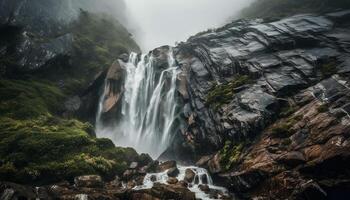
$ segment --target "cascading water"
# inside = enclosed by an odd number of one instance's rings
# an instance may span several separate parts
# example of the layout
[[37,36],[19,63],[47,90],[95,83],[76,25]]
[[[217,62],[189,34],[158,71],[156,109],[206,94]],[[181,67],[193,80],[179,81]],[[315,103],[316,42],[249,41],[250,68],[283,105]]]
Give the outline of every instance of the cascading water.
[[147,153],[156,158],[165,151],[172,139],[173,125],[176,118],[176,111],[177,107],[175,99],[176,89],[176,82],[178,71],[171,49],[168,54],[168,68],[160,70],[154,68],[154,59],[153,55],[143,55],[138,63],[138,56],[135,52],[130,55],[128,63],[123,63],[126,69],[126,78],[124,82],[124,92],[122,101],[121,116],[115,126],[111,127],[104,127],[101,122],[101,115],[103,104],[108,87],[106,82],[104,94],[100,100],[96,124],[98,137],[104,137],[112,139],[117,146],[132,147],[142,153]]
[[[195,193],[197,199],[208,200],[212,199],[216,199],[217,198],[212,198],[209,193],[207,193],[203,192],[200,188],[201,185],[208,185],[209,189],[213,191],[217,191],[219,197],[220,196],[230,196],[228,193],[227,189],[213,185],[213,182],[209,174],[205,169],[193,166],[183,167],[185,166],[179,166],[178,169],[179,169],[179,173],[177,177],[176,178],[180,181],[181,181],[185,180],[186,172],[189,169],[194,172],[195,175],[193,181],[189,185],[189,190]],[[169,178],[167,174],[167,171],[159,173],[150,173],[145,176],[143,183],[143,185],[134,187],[136,190],[152,188],[154,183],[156,182],[164,184],[167,184],[167,182]]]

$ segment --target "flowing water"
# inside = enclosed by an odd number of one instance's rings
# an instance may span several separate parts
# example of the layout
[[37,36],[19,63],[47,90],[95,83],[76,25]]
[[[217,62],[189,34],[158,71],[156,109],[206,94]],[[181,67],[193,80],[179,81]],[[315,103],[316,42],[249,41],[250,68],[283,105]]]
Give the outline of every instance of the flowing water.
[[176,114],[177,107],[175,98],[176,88],[176,81],[178,72],[178,68],[173,57],[171,49],[168,54],[168,68],[161,70],[154,69],[154,60],[153,56],[145,55],[141,56],[141,60],[138,62],[138,55],[134,53],[131,54],[128,63],[121,63],[125,66],[127,74],[124,84],[125,89],[122,101],[122,116],[117,120],[116,125],[109,127],[104,127],[100,121],[101,117],[102,108],[108,86],[105,83],[105,91],[100,100],[96,124],[98,137],[104,137],[112,139],[117,146],[132,147],[140,153],[147,153],[156,158],[167,149],[172,139],[172,136],[175,131],[173,126],[177,113]]
[[[185,166],[179,166],[178,169],[179,169],[179,173],[177,177],[176,177],[179,181],[183,181],[185,178],[185,173],[187,169],[191,169],[195,174],[195,176],[193,180],[189,185],[189,190],[195,193],[197,199],[207,200],[208,199],[215,199],[210,197],[210,194],[207,194],[199,189],[200,185],[204,184],[208,185],[211,191],[215,191],[221,195],[229,196],[227,189],[213,185],[213,182],[209,174],[205,169],[193,166],[183,167]],[[138,186],[134,188],[137,190],[144,189],[148,189],[153,187],[154,182],[162,183],[163,184],[167,184],[167,181],[169,178],[167,174],[167,171],[159,173],[150,173],[145,176],[142,186]],[[153,181],[151,180],[154,179]]]

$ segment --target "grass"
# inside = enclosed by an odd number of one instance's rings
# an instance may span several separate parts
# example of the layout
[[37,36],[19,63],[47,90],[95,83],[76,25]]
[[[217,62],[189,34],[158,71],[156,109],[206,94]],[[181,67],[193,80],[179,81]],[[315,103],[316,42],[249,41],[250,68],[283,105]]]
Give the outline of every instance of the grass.
[[240,158],[240,156],[245,145],[245,142],[238,143],[234,143],[230,141],[226,141],[224,147],[219,151],[220,159],[221,157],[220,163],[223,168],[227,171],[237,164]]
[[216,110],[218,110],[222,105],[230,103],[232,101],[234,94],[234,89],[235,89],[244,85],[252,83],[252,81],[248,76],[244,75],[242,76],[238,76],[232,81],[226,84],[216,85],[213,86],[208,93],[206,100],[206,104],[210,106]]
[[291,117],[286,120],[280,122],[273,126],[270,130],[270,134],[275,138],[285,138],[290,136],[293,132],[291,129],[296,123],[302,119],[302,116],[300,115],[292,117]]

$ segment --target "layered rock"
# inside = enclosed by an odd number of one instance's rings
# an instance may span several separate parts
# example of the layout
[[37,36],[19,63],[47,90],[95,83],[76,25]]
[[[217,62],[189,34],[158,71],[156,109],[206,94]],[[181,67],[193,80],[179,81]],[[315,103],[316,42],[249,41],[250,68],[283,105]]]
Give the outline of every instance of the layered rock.
[[349,161],[348,135],[350,126],[349,105],[349,55],[349,16],[350,10],[322,15],[299,15],[268,23],[258,20],[240,20],[218,29],[199,34],[180,44],[175,49],[176,59],[182,71],[178,77],[178,93],[183,104],[183,117],[186,125],[167,152],[163,153],[162,158],[175,158],[187,162],[198,160],[197,164],[205,167],[216,175],[216,180],[221,182],[232,190],[247,196],[265,199],[273,198],[278,199],[292,198],[299,199],[334,197],[341,198],[348,195],[349,175],[345,169]]
[[244,141],[248,138],[253,138],[277,119],[277,114],[289,104],[288,98],[302,90],[336,73],[347,74],[349,70],[348,24],[338,22],[345,22],[349,16],[349,11],[344,11],[323,16],[311,15],[300,15],[269,23],[258,20],[248,21],[244,20],[236,21],[221,28],[193,36],[187,42],[179,44],[175,51],[178,62],[183,72],[179,78],[179,93],[182,97],[184,104],[184,116],[187,122],[187,128],[182,131],[189,151],[196,155],[212,153],[221,148],[226,140]]

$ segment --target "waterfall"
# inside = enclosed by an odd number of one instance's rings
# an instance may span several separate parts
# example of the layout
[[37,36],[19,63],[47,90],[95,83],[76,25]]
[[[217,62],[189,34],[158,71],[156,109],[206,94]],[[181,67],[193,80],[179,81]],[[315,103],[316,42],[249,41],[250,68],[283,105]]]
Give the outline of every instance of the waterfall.
[[166,150],[172,139],[172,134],[175,130],[173,125],[177,114],[176,112],[177,108],[175,96],[176,92],[176,82],[178,70],[172,51],[168,51],[168,68],[160,70],[154,68],[154,59],[153,55],[142,55],[139,62],[137,53],[131,53],[128,63],[121,63],[125,67],[126,75],[124,83],[124,91],[122,99],[121,116],[113,127],[104,127],[101,122],[101,116],[104,98],[107,88],[107,83],[105,83],[105,90],[103,95],[101,96],[98,111],[96,125],[97,129],[96,132],[98,137],[103,137],[112,139],[117,146],[132,147],[140,153],[148,153],[155,159]]

